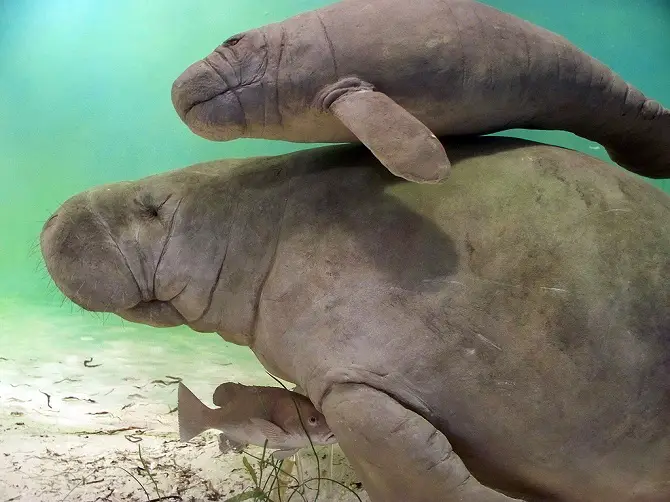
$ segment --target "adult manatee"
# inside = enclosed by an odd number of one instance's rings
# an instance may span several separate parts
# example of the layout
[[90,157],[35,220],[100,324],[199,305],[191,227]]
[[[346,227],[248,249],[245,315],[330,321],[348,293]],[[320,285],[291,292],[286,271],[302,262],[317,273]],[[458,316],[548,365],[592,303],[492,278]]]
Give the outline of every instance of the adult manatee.
[[113,312],[126,319],[157,326],[186,324],[197,331],[220,333],[225,340],[251,347],[268,372],[299,385],[323,413],[374,502],[507,501],[513,496],[526,501],[599,502],[659,502],[670,500],[670,197],[628,173],[584,154],[502,137],[450,146],[454,167],[450,184],[412,184],[391,175],[362,147],[334,146],[277,157],[213,162],[129,182],[96,187],[66,201],[44,227],[40,242],[49,273],[64,294],[86,310]]
[[481,134],[513,128],[566,130],[602,144],[615,162],[636,173],[653,178],[670,178],[670,112],[615,75],[610,69],[558,35],[513,16],[471,0],[346,0],[229,38],[210,55],[190,66],[173,84],[172,99],[178,114],[193,132],[211,140],[230,140],[242,137],[277,139],[299,142],[338,142],[359,141],[365,144],[392,173],[410,180],[432,182],[445,178],[450,162],[436,136]]

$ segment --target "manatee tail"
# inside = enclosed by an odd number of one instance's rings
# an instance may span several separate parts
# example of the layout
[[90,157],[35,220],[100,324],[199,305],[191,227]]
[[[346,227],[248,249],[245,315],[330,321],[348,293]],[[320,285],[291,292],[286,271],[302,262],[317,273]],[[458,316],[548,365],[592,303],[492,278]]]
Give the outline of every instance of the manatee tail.
[[657,102],[650,100],[645,100],[633,113],[630,117],[622,116],[621,119],[626,125],[630,124],[623,134],[615,134],[603,140],[603,145],[613,161],[630,171],[645,177],[659,179],[670,178],[670,110],[664,108]]
[[657,102],[648,98],[641,92],[631,86],[610,70],[600,69],[608,75],[600,83],[607,86],[607,91],[600,94],[600,99],[594,99],[584,107],[591,116],[575,126],[578,134],[598,142],[605,148],[611,159],[622,167],[641,176],[658,179],[670,178],[670,111]]
[[181,381],[178,388],[178,420],[180,439],[183,442],[187,442],[203,432],[211,428],[209,424],[209,417],[212,410],[209,408],[188,389]]

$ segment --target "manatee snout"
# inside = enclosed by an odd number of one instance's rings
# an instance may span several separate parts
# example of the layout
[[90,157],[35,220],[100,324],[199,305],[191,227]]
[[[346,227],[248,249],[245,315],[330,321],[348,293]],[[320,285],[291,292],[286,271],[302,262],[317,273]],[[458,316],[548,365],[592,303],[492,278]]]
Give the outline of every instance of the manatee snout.
[[[172,177],[168,175],[157,181],[142,183],[123,182],[97,187],[68,199],[46,222],[40,236],[41,251],[49,274],[60,291],[73,302],[88,311],[113,313],[127,320],[158,327],[178,326],[187,323],[186,317],[199,318],[200,302],[189,297],[187,285],[193,268],[186,265],[179,267],[190,255],[181,251],[189,248],[182,245],[169,246],[169,242],[181,240],[184,232],[189,233],[185,240],[191,245],[197,232],[191,233],[191,218],[186,218],[187,229],[180,227],[180,209],[186,198],[172,182]],[[202,248],[194,243],[194,249]]]
[[229,87],[209,61],[205,59],[197,62],[188,67],[173,83],[171,96],[174,107],[182,121],[196,134],[207,139],[217,141],[227,141],[243,136],[246,123],[244,111],[236,90]]
[[275,94],[275,82],[264,77],[277,73],[277,69],[267,70],[274,65],[270,61],[268,34],[260,30],[253,30],[230,37],[205,58],[189,66],[174,82],[172,88],[172,102],[179,116],[194,133],[207,139],[218,141],[227,141],[242,137],[249,137],[255,127],[264,128],[268,116],[267,99]]
[[104,223],[92,210],[85,196],[81,194],[69,200],[45,223],[40,236],[41,251],[48,271],[56,285],[65,296],[84,309],[92,311],[112,312],[133,307],[142,300],[141,291],[131,272],[123,254],[112,238]]

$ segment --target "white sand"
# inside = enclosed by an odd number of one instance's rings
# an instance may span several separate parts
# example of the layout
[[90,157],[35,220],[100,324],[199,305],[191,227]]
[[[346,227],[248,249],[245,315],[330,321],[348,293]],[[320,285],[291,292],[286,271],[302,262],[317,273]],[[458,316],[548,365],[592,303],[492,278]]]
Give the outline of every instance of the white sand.
[[[0,303],[0,498],[0,502],[19,501],[144,502],[148,500],[223,501],[252,487],[254,483],[241,462],[244,455],[257,470],[257,460],[244,454],[220,454],[215,434],[208,433],[186,444],[179,442],[176,432],[176,383],[180,377],[206,403],[216,385],[224,381],[266,385],[274,383],[248,350],[226,344],[217,337],[194,334],[185,330],[157,330],[133,325],[103,324],[100,319],[63,309],[22,307]],[[364,502],[368,500],[339,449],[335,447],[333,453],[333,471],[330,476],[353,489]],[[357,497],[343,488],[323,481],[318,501],[358,501]],[[316,463],[311,452],[304,450],[300,454],[304,480],[316,475]],[[323,476],[330,465],[329,448],[319,448],[318,453]],[[304,496],[294,495],[292,501],[314,500],[316,483],[310,482]],[[252,448],[249,453],[260,457],[262,449]],[[139,448],[147,468],[141,462]]]

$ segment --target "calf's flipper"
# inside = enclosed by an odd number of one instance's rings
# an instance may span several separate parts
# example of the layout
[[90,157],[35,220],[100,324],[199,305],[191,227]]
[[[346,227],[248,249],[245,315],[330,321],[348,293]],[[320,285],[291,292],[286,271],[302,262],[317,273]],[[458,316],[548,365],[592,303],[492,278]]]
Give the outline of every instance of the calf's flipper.
[[439,182],[449,174],[451,164],[442,144],[426,125],[384,93],[376,91],[373,86],[354,77],[347,77],[322,90],[317,98],[318,105],[322,110],[329,111],[361,141],[389,171],[395,175],[414,182],[429,183]]

